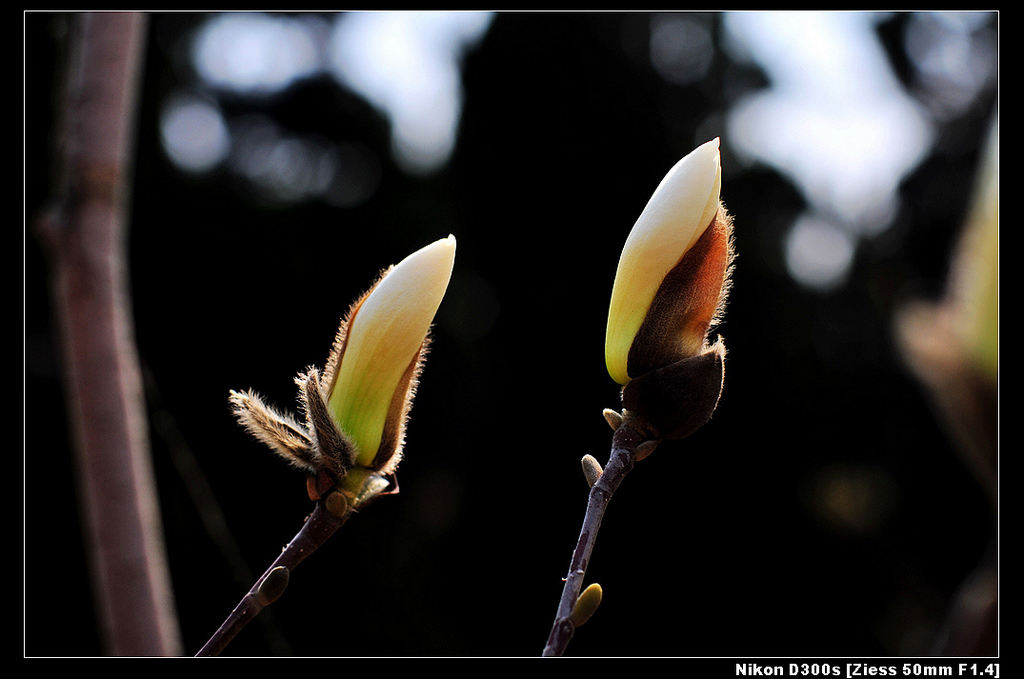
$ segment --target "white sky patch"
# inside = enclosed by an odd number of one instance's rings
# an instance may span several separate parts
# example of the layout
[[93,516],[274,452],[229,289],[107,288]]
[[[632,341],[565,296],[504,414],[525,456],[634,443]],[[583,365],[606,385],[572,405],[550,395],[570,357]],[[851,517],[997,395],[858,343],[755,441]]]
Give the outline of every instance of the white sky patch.
[[[462,108],[461,58],[464,51],[484,35],[494,15],[486,12],[407,12],[397,11],[294,15],[251,12],[212,14],[191,38],[191,61],[202,84],[212,90],[258,99],[276,95],[302,79],[329,72],[339,83],[367,100],[391,121],[393,157],[404,170],[427,175],[445,165],[454,149]],[[320,140],[278,131],[268,137],[269,120],[257,127],[265,134],[252,135],[253,126],[243,121],[225,121],[214,104],[195,96],[189,101],[179,97],[165,106],[162,118],[163,142],[171,161],[187,171],[210,171],[233,153],[231,167],[259,185],[261,193],[285,202],[317,197],[343,206],[364,202],[379,182],[380,165],[361,148],[341,142],[324,149]]]
[[392,145],[396,161],[409,172],[429,174],[445,163],[454,148],[461,113],[462,93],[460,59],[463,52],[483,36],[493,17],[491,13],[471,12],[357,12],[340,15],[336,20],[329,59],[335,76],[348,87],[360,94],[388,116],[392,126]]
[[[872,27],[881,15],[856,12],[738,12],[724,15],[730,48],[753,59],[765,70],[772,86],[742,99],[729,113],[728,140],[740,158],[755,159],[779,169],[801,188],[813,211],[832,220],[855,236],[875,234],[887,227],[898,206],[897,184],[924,159],[934,132],[923,112],[897,81]],[[839,266],[850,257],[820,257],[818,263],[832,261]],[[841,279],[844,272],[838,271],[826,278]],[[790,248],[790,252],[804,252],[804,248]],[[791,262],[791,271],[803,265]]]
[[203,80],[217,87],[242,93],[257,94],[278,92],[300,78],[307,77],[321,69],[321,52],[312,23],[320,20],[313,17],[294,17],[255,13],[228,13],[215,16],[205,22],[195,37],[193,48],[193,63]]

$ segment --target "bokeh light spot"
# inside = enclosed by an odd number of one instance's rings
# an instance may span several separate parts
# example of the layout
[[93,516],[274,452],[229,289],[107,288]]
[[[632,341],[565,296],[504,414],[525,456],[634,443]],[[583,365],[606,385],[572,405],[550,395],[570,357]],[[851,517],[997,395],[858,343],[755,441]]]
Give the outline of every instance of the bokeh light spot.
[[161,112],[160,123],[161,142],[166,153],[174,164],[185,171],[199,173],[209,171],[221,163],[227,155],[230,148],[230,138],[226,124],[218,108],[207,100],[195,96],[179,95],[168,99]]

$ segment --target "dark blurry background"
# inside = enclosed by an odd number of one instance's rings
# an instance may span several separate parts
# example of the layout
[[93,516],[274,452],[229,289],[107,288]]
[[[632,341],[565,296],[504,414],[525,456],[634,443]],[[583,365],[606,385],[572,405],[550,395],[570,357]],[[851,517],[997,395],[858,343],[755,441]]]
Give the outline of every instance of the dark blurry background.
[[[600,411],[620,404],[602,357],[607,305],[620,246],[657,183],[676,160],[714,136],[722,137],[723,199],[735,217],[738,258],[723,334],[729,351],[724,394],[712,421],[688,440],[663,445],[631,473],[611,503],[586,579],[605,588],[601,609],[570,643],[569,655],[796,656],[920,654],[926,652],[956,587],[975,566],[993,535],[991,509],[894,345],[893,310],[906,298],[940,294],[993,116],[997,92],[997,14],[782,14],[515,13],[294,15],[168,13],[149,16],[130,222],[130,271],[138,347],[146,375],[151,439],[171,574],[186,654],[195,653],[299,527],[311,507],[303,478],[242,431],[228,413],[228,390],[254,387],[278,407],[295,408],[295,373],[325,360],[341,315],[381,268],[452,232],[458,239],[456,266],[410,421],[398,496],[384,498],[349,523],[295,573],[286,594],[235,640],[225,655],[536,656],[544,648],[587,499],[579,458],[588,452],[605,462],[611,433]],[[34,657],[102,653],[86,570],[43,255],[30,227],[25,230],[25,653]],[[26,216],[29,223],[51,193],[52,138],[67,16],[29,12],[25,18]],[[230,537],[209,535],[198,507],[212,500],[223,514]],[[203,483],[180,472],[191,460]]]

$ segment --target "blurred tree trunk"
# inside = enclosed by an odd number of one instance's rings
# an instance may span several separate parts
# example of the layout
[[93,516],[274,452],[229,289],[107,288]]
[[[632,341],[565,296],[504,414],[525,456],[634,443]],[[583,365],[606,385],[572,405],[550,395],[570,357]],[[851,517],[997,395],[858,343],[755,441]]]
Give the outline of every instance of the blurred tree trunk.
[[[49,246],[53,306],[61,334],[66,399],[74,440],[83,525],[106,652],[113,655],[179,655],[180,642],[163,545],[158,503],[150,455],[139,361],[134,342],[125,249],[126,207],[129,201],[133,141],[146,21],[145,13],[76,13],[69,16],[69,47],[64,97],[60,102],[55,203],[41,220],[39,234]],[[51,630],[58,648],[61,635],[75,632],[61,628],[60,611],[55,611]]]

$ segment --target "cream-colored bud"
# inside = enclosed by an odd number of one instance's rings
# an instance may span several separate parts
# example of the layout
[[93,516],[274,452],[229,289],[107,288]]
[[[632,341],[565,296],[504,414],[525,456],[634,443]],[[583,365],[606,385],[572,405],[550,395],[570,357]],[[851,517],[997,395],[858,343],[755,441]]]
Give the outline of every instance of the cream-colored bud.
[[399,429],[394,445],[401,446],[401,430],[415,380],[418,361],[431,324],[448,286],[454,263],[456,239],[450,235],[415,252],[387,271],[379,281],[353,308],[349,315],[343,337],[336,349],[326,386],[328,406],[338,426],[355,446],[355,465],[369,467],[378,453],[386,425]]
[[[720,206],[721,170],[718,138],[695,149],[672,168],[657,188],[628,236],[621,254],[612,291],[606,337],[606,362],[609,373],[616,382],[625,385],[634,375],[630,369],[630,351],[666,278],[679,267],[684,258],[716,220]],[[689,319],[654,319],[684,336],[665,339],[685,345],[676,353],[695,354],[700,350],[723,285],[728,255],[716,252],[723,262],[710,312],[705,298],[709,298],[704,272],[700,272],[695,284],[687,282],[682,291],[684,298],[693,288],[703,298],[692,306],[672,301],[670,312],[677,315],[696,313],[708,322],[693,322]],[[720,247],[728,247],[727,231]]]

